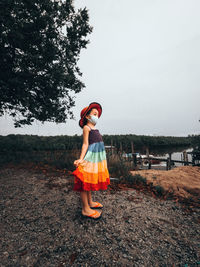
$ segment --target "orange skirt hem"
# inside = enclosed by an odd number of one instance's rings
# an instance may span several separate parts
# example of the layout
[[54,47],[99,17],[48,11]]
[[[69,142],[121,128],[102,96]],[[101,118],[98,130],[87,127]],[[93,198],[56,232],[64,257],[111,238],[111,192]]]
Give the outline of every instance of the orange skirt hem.
[[[74,184],[73,191],[80,191],[78,192],[87,191],[94,191],[103,190],[107,190],[107,187],[110,183],[110,177],[107,177],[105,180],[105,182],[99,182],[96,184],[88,183],[81,180],[76,174],[76,172],[73,173],[73,174],[75,178],[74,179]],[[79,174],[80,176],[80,171]]]
[[75,182],[74,184],[73,191],[77,191],[81,192],[86,191],[94,191],[103,190],[107,190],[107,186],[110,184],[110,180],[108,177],[107,182],[97,183],[99,184],[93,184],[82,182],[79,178],[75,177]]

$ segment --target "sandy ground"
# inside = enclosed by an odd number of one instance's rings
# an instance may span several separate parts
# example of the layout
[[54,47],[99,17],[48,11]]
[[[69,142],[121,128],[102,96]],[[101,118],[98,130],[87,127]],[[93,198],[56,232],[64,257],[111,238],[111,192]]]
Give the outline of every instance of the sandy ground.
[[181,166],[168,171],[164,170],[144,170],[134,171],[130,172],[134,175],[139,174],[147,179],[147,183],[153,183],[154,186],[159,185],[163,187],[166,191],[172,192],[176,195],[185,198],[196,197],[200,197],[200,167],[186,166]]

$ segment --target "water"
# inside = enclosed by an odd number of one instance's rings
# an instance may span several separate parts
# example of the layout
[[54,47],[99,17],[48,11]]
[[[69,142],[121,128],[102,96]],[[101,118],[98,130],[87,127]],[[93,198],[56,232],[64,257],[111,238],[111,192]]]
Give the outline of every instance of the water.
[[[172,148],[166,149],[168,148],[162,149],[153,149],[149,151],[149,154],[159,158],[162,158],[167,159],[169,157],[169,153],[171,153],[171,159],[174,160],[183,160],[183,151],[190,152],[194,149],[192,148],[176,147],[178,148]],[[158,164],[151,164],[154,166],[166,166],[166,162],[162,162]],[[191,154],[188,154],[188,161],[190,162],[192,161],[192,157]],[[175,166],[183,166],[183,164],[181,163],[175,163]],[[142,152],[145,154],[144,151],[139,151],[142,155]],[[145,165],[147,165],[146,163]]]
[[[189,149],[183,149],[180,151],[174,151],[170,153],[172,153],[171,155],[171,159],[174,160],[183,160],[183,153],[184,151],[189,152],[190,152],[194,149],[191,148],[187,148]],[[154,154],[157,158],[157,156],[160,157],[167,159],[169,157],[169,153],[162,154],[162,156],[161,156],[157,153],[158,154]],[[192,161],[192,157],[191,154],[188,154],[188,161],[190,162]],[[184,164],[180,163],[175,163],[175,166],[181,166]],[[165,164],[166,166],[166,163],[161,163],[162,165]]]

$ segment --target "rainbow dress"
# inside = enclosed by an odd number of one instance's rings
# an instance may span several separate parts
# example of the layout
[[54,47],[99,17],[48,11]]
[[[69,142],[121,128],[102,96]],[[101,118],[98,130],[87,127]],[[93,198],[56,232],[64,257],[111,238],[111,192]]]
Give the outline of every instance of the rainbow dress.
[[74,182],[74,186],[73,190],[76,191],[88,191],[107,190],[107,185],[111,184],[110,183],[110,179],[109,174],[107,167],[107,162],[105,149],[101,134],[100,134],[98,129],[91,129],[89,133],[89,142],[88,149],[86,153],[84,158],[84,162],[80,164],[79,165],[73,173],[74,177],[75,177]]

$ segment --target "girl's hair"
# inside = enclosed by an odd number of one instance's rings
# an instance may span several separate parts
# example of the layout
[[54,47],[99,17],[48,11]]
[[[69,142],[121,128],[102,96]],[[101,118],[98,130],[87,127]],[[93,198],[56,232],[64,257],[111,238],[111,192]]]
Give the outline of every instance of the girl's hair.
[[[88,122],[87,118],[85,117],[83,122],[83,126],[87,124],[87,120]],[[90,109],[86,114],[87,117],[90,113],[91,113],[92,109]]]

